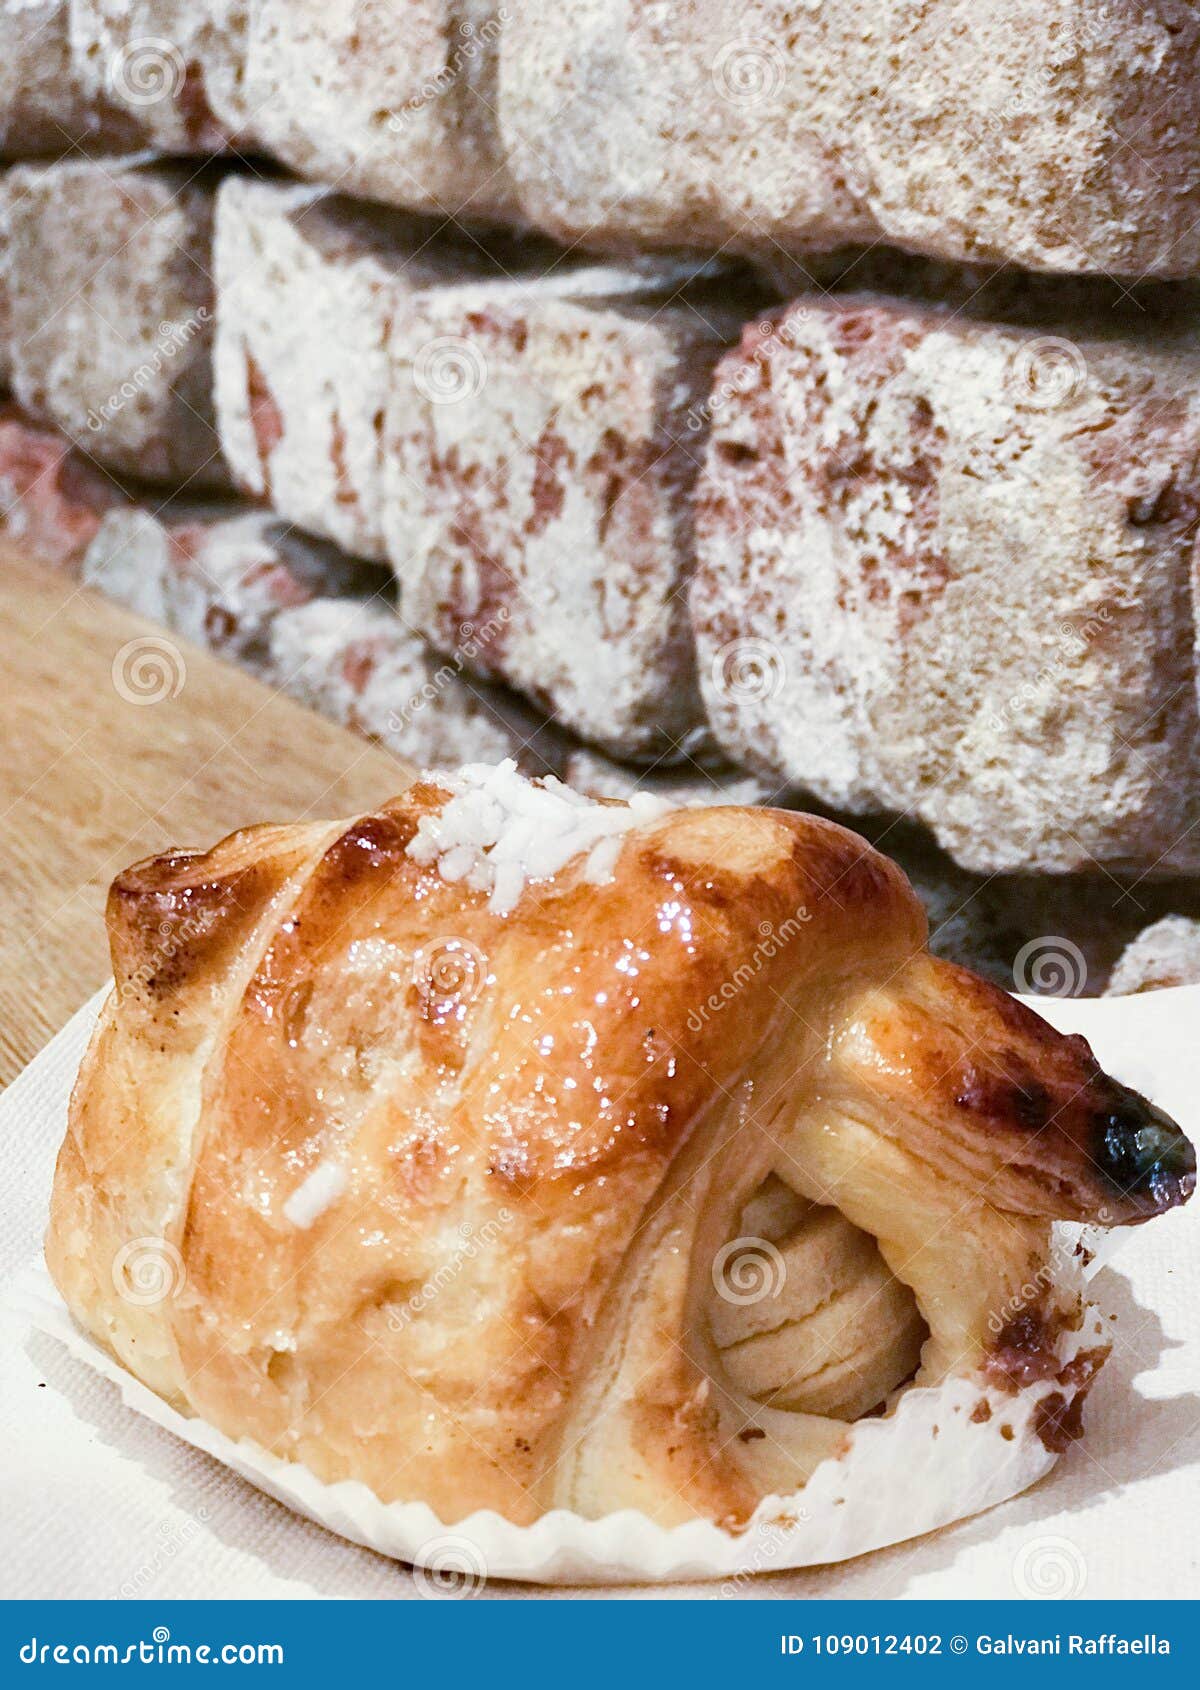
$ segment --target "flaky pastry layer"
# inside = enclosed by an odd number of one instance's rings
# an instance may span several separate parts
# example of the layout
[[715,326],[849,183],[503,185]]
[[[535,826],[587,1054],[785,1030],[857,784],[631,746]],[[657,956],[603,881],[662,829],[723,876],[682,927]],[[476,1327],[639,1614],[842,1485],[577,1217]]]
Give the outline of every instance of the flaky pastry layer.
[[[822,1461],[850,1453],[861,1413],[888,1416],[902,1392],[959,1378],[1049,1403],[1039,1432],[1061,1442],[1101,1357],[1078,1365],[1079,1296],[1056,1268],[1052,1221],[1138,1222],[1185,1198],[1195,1178],[1190,1146],[1166,1116],[1101,1072],[1084,1040],[1062,1037],[999,990],[926,954],[924,914],[900,871],[851,833],[807,815],[734,807],[673,812],[625,834],[610,880],[598,884],[578,861],[526,887],[508,914],[408,852],[422,818],[438,813],[448,793],[428,776],[375,814],[344,823],[250,829],[212,848],[138,863],[113,884],[108,913],[115,983],[76,1087],[56,1180],[46,1259],[74,1315],[131,1370],[170,1402],[332,1479],[360,1478],[383,1499],[423,1499],[448,1523],[488,1507],[521,1524],[557,1506],[593,1516],[631,1505],[668,1525],[701,1515],[737,1528],[765,1495],[796,1491]],[[743,1217],[767,1216],[763,1239],[775,1304],[721,1286]],[[138,1250],[153,1257],[162,1294],[138,1282]]]

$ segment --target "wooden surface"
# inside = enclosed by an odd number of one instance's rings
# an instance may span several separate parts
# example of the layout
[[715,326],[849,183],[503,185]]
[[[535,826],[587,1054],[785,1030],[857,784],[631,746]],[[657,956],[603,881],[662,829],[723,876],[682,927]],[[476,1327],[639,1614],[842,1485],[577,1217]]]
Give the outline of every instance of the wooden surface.
[[377,805],[401,786],[405,770],[392,758],[176,637],[0,545],[0,1084],[6,1084],[108,975],[102,912],[107,886],[127,863],[175,845],[204,845],[249,822],[351,814]]

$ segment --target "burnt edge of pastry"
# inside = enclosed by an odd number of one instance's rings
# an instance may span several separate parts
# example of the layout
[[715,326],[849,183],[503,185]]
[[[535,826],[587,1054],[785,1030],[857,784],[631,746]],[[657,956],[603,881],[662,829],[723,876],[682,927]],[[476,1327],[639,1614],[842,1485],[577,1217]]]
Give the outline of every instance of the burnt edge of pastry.
[[1093,1160],[1119,1197],[1136,1200],[1142,1207],[1145,1219],[1185,1203],[1196,1187],[1196,1158],[1194,1146],[1174,1119],[1139,1092],[1103,1073],[1098,1066],[1092,1089],[1099,1094],[1093,1120]]
[[[995,1141],[1006,1141],[1000,1156],[1010,1172],[1039,1186],[1051,1202],[1046,1214],[1114,1225],[1141,1223],[1186,1202],[1195,1188],[1196,1152],[1182,1128],[1158,1106],[1104,1071],[1085,1037],[1061,1034],[1028,1007],[995,986],[954,965],[939,965],[937,996],[926,1003],[921,1027],[923,1052],[918,1074],[925,1096],[936,1100],[949,1119],[963,1114]],[[990,1014],[1005,1032],[988,1051],[978,1051],[964,1034],[973,1019]],[[896,1043],[895,1027],[880,1026],[876,1037],[885,1050]]]
[[136,863],[115,878],[109,889],[106,916],[114,975],[123,988],[138,987],[148,1003],[162,999],[190,980],[201,967],[215,968],[236,945],[246,919],[252,917],[272,888],[277,872],[273,863],[250,859],[233,865],[222,862],[215,852],[181,851]]

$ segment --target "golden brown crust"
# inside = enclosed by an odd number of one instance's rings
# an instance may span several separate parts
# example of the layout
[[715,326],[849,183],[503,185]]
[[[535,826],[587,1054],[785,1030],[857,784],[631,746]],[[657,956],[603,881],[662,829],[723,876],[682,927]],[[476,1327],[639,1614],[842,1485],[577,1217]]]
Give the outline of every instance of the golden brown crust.
[[179,852],[138,864],[118,878],[107,908],[115,981],[74,1088],[68,1131],[59,1157],[45,1254],[53,1276],[69,1305],[93,1335],[164,1396],[185,1402],[169,1316],[187,1273],[172,1236],[176,1211],[188,1178],[203,1073],[210,1052],[236,1008],[236,984],[250,964],[256,932],[272,922],[274,906],[330,832],[327,826],[279,829],[257,828],[230,836],[208,852]]
[[[946,962],[922,959],[905,973],[902,995],[886,988],[874,991],[860,1007],[857,1028],[865,1042],[863,1078],[901,1109],[917,1099],[921,1116],[929,1121],[930,1150],[944,1163],[959,1161],[964,1179],[986,1180],[990,1203],[1006,1211],[1111,1225],[1143,1222],[1188,1193],[1195,1163],[1185,1156],[1175,1169],[1167,1152],[1179,1131],[1141,1098],[1102,1071],[1085,1038],[1058,1034],[1039,1016],[994,985]],[[918,1144],[920,1132],[907,1112],[904,1118],[910,1146]],[[1140,1134],[1148,1140],[1141,1151],[1127,1141]]]
[[128,995],[137,995],[147,1007],[170,996],[176,987],[190,985],[201,970],[217,975],[250,922],[278,886],[281,868],[272,847],[284,842],[280,830],[260,826],[232,835],[211,852],[187,851],[141,860],[116,877],[109,891],[106,915],[114,977]]
[[[117,986],[77,1086],[46,1251],[58,1285],[89,1328],[165,1396],[330,1478],[359,1477],[385,1498],[423,1498],[447,1521],[488,1506],[522,1522],[557,1504],[594,1512],[632,1502],[663,1518],[744,1519],[762,1490],[845,1443],[845,1426],[813,1415],[764,1417],[709,1379],[719,1369],[698,1290],[745,1197],[772,1171],[813,1201],[862,1206],[894,1273],[905,1243],[876,1224],[870,1188],[857,1176],[859,1134],[886,1178],[909,1177],[929,1213],[971,1179],[970,1262],[993,1255],[988,1294],[1004,1295],[1044,1258],[1046,1215],[1096,1213],[1100,1198],[1087,1122],[1108,1100],[1089,1054],[979,984],[924,957],[924,915],[901,873],[852,834],[803,814],[729,808],[676,812],[628,833],[610,884],[589,881],[580,860],[527,888],[511,915],[408,854],[421,819],[442,809],[447,792],[425,780],[374,815],[339,824],[249,830],[203,854],[179,853],[135,866],[115,882],[108,911]],[[946,1368],[983,1352],[984,1293],[940,1320],[941,1256],[907,1274],[934,1332],[924,1366]],[[155,1306],[130,1308],[112,1266],[132,1238],[157,1239],[178,1280]]]

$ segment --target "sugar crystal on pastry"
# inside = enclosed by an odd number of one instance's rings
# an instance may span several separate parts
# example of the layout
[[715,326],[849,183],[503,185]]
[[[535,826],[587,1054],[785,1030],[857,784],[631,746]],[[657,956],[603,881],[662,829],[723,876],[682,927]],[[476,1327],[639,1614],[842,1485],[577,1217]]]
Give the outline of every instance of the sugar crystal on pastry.
[[348,1176],[344,1166],[331,1160],[320,1161],[283,1205],[283,1214],[295,1227],[308,1229],[345,1190]]
[[552,776],[533,782],[518,774],[515,760],[507,759],[497,765],[467,764],[455,774],[434,776],[454,794],[440,813],[423,818],[407,851],[418,862],[435,863],[442,879],[488,892],[491,911],[502,915],[514,908],[528,880],[550,878],[577,855],[588,852],[586,875],[598,883],[610,878],[619,853],[621,836],[640,822],[664,813],[669,804],[648,794],[634,794],[627,805],[605,803],[580,795]]

